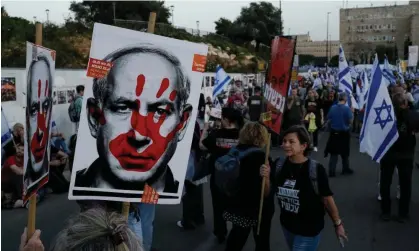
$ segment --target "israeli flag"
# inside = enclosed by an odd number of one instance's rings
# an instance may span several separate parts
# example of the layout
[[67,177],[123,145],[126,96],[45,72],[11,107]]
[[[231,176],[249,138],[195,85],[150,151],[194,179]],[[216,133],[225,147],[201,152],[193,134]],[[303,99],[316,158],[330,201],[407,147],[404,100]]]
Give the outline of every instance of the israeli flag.
[[382,73],[386,80],[387,84],[387,86],[396,84],[396,79],[390,67],[387,56],[385,56],[384,63],[384,65]]
[[361,82],[361,86],[357,85],[356,94],[357,92],[358,102],[359,107],[361,110],[364,106],[366,102],[368,93],[369,85],[368,75],[366,71],[364,70],[361,74],[360,78]]
[[216,69],[215,83],[213,91],[213,100],[215,100],[215,97],[219,95],[223,91],[225,87],[227,87],[231,80],[232,80],[230,76],[228,76],[226,72],[224,70],[219,64]]
[[360,143],[360,152],[364,152],[371,156],[373,160],[379,163],[382,158],[399,137],[397,127],[396,119],[392,102],[386,86],[387,85],[381,84],[385,82],[383,74],[379,66],[378,58],[376,54],[373,68],[371,85],[368,92],[368,97],[364,117],[364,122],[361,130]]
[[12,134],[10,129],[6,118],[4,113],[2,109],[1,110],[1,144],[2,148],[8,143],[12,140]]
[[342,45],[340,45],[339,52],[339,87],[339,92],[344,92],[352,94],[353,85],[352,84],[352,80],[350,72],[350,69],[346,60]]
[[320,89],[318,88],[322,88],[322,79],[321,81],[320,77],[317,77],[314,81],[313,87],[311,87],[315,90]]

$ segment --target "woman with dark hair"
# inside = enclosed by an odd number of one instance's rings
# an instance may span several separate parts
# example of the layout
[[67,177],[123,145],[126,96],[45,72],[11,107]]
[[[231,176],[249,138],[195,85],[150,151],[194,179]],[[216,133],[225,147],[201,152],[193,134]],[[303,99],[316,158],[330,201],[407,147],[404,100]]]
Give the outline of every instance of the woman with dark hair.
[[[214,165],[216,159],[228,153],[230,149],[238,144],[239,132],[244,123],[243,118],[240,113],[232,108],[226,107],[222,109],[221,115],[222,119],[221,120],[222,128],[213,130],[208,136],[209,123],[205,123],[200,142],[199,143],[201,150],[208,151],[210,155],[208,164],[211,169],[211,174],[214,174]],[[226,199],[223,193],[215,186],[214,175],[211,175],[210,186],[212,196],[214,220],[214,234],[218,239],[220,243],[224,242],[227,235],[227,230],[226,223],[223,218],[223,213],[225,209],[225,205]]]
[[[276,193],[281,211],[280,219],[285,238],[291,251],[314,251],[318,249],[320,238],[320,234],[324,227],[324,216],[326,211],[332,220],[335,227],[335,231],[341,242],[347,238],[337,207],[332,196],[333,194],[329,186],[328,179],[325,169],[321,164],[309,158],[310,137],[306,129],[302,126],[292,126],[284,133],[283,144],[282,146],[287,157],[283,160],[277,159],[275,162],[276,172],[273,184],[268,184],[268,187],[272,186],[276,189]],[[262,165],[260,172],[261,176],[265,177],[268,182],[271,170],[269,166]]]

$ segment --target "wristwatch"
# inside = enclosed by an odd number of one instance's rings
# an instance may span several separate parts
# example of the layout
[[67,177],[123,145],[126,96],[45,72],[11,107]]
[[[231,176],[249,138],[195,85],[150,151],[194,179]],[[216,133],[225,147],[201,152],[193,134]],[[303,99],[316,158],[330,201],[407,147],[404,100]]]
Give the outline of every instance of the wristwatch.
[[341,226],[343,223],[341,219],[337,219],[339,220],[334,221],[334,226],[337,227]]

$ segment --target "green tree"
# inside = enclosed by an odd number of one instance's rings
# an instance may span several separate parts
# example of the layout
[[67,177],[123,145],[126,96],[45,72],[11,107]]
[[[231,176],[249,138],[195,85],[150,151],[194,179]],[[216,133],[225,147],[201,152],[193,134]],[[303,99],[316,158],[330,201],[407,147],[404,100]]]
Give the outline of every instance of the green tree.
[[259,2],[257,3],[253,2],[247,7],[243,7],[240,14],[233,23],[225,18],[221,18],[215,22],[217,34],[223,35],[230,38],[234,42],[236,43],[256,41],[256,51],[258,51],[261,43],[266,45],[270,45],[271,41],[274,36],[283,35],[282,11],[269,2]]
[[156,23],[169,23],[169,19],[171,15],[170,9],[164,5],[164,1],[114,1],[116,2],[108,1],[84,1],[80,2],[72,2],[69,9],[75,14],[75,21],[87,27],[92,27],[94,22],[98,22],[106,24],[114,24],[114,3],[115,5],[115,15],[116,19],[120,19],[144,21],[148,20],[150,12],[156,12]]
[[398,48],[393,46],[377,45],[375,49],[376,53],[381,64],[383,62],[386,55],[390,63],[393,64],[395,64],[397,57],[396,53],[397,49]]
[[230,32],[233,25],[233,22],[225,18],[220,18],[219,20],[215,21],[215,26],[216,24],[215,31],[216,29],[216,34],[221,35],[227,37],[228,37]]
[[330,60],[329,65],[332,67],[338,67],[339,61],[339,55],[337,55],[333,56]]
[[304,65],[313,65],[316,60],[316,57],[312,55],[306,54],[301,54],[297,57],[299,57],[299,65],[303,66]]
[[26,41],[34,42],[35,32],[35,25],[27,20],[22,18],[16,17],[10,17],[4,7],[2,7],[1,28],[1,48],[2,66],[13,67],[20,67],[25,66],[26,58]]

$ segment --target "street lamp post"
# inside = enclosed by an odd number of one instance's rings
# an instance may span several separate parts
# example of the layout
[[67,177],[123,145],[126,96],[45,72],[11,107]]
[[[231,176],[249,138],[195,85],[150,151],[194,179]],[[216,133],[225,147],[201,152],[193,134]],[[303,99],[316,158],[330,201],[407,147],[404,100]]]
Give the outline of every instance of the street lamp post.
[[198,36],[200,36],[199,25],[200,21],[196,21],[197,26]]
[[115,25],[116,23],[116,3],[114,2],[112,3],[113,9],[113,19]]
[[47,20],[47,24],[49,24],[49,11],[51,10],[47,9],[45,10],[46,12]]
[[327,12],[327,29],[326,44],[326,63],[330,62],[329,61],[329,55],[328,51],[329,47],[328,40],[329,42],[329,14],[332,12]]
[[174,5],[171,5],[170,8],[172,16],[172,24],[174,27]]

